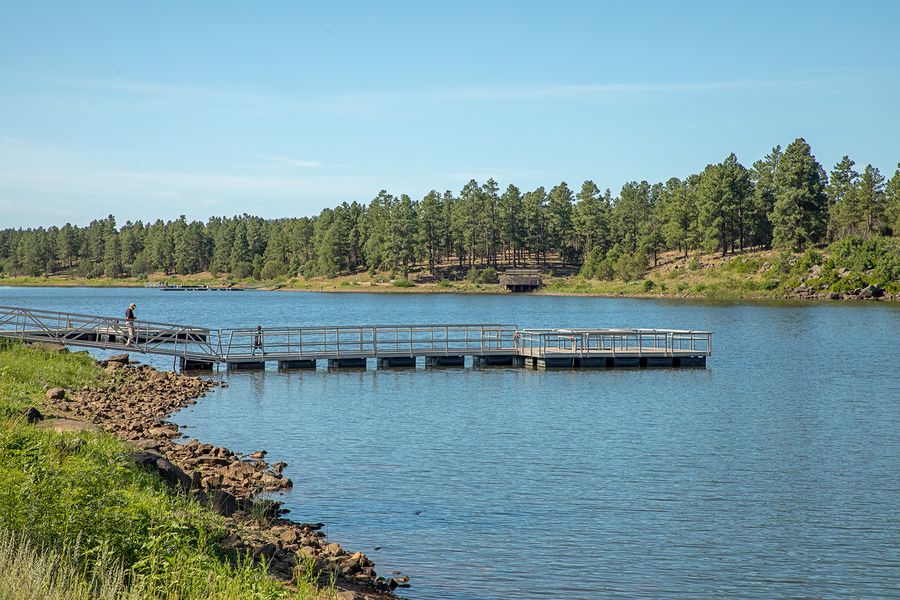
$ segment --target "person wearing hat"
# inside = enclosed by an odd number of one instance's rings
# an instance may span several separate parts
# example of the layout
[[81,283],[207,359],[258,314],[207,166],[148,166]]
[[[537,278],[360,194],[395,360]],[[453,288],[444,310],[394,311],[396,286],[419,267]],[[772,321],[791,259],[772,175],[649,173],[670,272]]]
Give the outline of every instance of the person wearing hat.
[[136,339],[134,322],[136,321],[134,310],[136,307],[136,303],[131,303],[125,313],[126,324],[128,333],[126,342],[126,346],[132,346]]

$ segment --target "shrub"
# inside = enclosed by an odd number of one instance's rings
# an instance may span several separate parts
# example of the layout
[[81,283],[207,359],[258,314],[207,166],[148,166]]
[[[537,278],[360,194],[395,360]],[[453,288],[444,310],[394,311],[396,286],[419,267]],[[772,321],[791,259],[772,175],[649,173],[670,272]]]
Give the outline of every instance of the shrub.
[[692,257],[687,266],[688,269],[692,271],[700,270],[702,268],[702,264],[697,256]]
[[260,272],[260,276],[262,279],[269,280],[282,276],[285,272],[285,265],[279,261],[269,260],[263,266]]
[[646,273],[646,257],[642,253],[636,252],[634,253],[624,254],[617,259],[614,267],[616,275],[624,281],[627,282],[639,279]]
[[804,272],[809,271],[810,268],[815,265],[822,265],[823,255],[811,248],[809,248],[801,255],[797,262],[797,268]]
[[252,264],[247,261],[240,261],[234,265],[231,274],[233,278],[238,279],[243,279],[252,276]]
[[408,279],[404,278],[400,278],[392,281],[392,286],[400,288],[410,288],[416,286],[413,282]]
[[744,275],[758,272],[760,268],[761,263],[760,259],[740,257],[736,257],[724,263],[722,269],[726,271]]
[[644,292],[648,292],[654,289],[655,285],[653,281],[649,279],[643,281],[643,283],[642,288]]

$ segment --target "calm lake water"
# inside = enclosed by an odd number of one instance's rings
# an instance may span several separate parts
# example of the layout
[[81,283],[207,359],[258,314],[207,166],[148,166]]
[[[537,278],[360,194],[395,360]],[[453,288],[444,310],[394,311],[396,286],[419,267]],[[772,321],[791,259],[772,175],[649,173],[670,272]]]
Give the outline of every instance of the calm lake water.
[[708,369],[609,370],[544,372],[507,368],[399,371],[219,373],[230,384],[174,417],[188,435],[245,452],[266,448],[272,461],[285,460],[296,488],[282,498],[296,520],[325,522],[330,539],[371,556],[380,575],[399,569],[413,578],[408,598],[494,599],[628,597],[669,598],[857,598],[900,597],[900,306],[883,304],[736,304],[569,297],[270,293],[171,293],[142,289],[0,289],[0,304],[118,316],[135,300],[138,318],[211,326],[498,322],[530,326],[620,326],[695,328],[716,331]]

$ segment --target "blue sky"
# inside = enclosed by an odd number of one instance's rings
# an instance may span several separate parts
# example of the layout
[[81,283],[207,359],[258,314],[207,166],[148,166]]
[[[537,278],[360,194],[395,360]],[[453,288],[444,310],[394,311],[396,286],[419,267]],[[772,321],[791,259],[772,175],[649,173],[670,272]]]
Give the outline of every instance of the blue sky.
[[789,2],[773,2],[59,2],[7,2],[0,20],[0,227],[79,224],[113,213],[120,222],[247,213],[270,217],[310,215],[344,201],[368,202],[381,189],[420,198],[431,189],[458,191],[471,177],[531,189],[566,181],[575,189],[587,178],[616,192],[625,181],[686,176],[734,152],[747,167],[775,146],[804,136],[827,171],[845,154],[892,175],[900,156],[900,2]]

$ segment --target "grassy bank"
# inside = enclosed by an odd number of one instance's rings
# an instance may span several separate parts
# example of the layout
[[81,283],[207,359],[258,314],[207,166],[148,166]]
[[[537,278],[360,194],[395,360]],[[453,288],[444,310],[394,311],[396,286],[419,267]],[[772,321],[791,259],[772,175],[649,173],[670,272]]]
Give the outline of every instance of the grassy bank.
[[225,534],[220,518],[206,509],[170,492],[156,477],[137,468],[131,461],[128,447],[106,434],[87,431],[60,433],[37,424],[29,424],[22,415],[29,406],[39,407],[47,387],[78,388],[87,385],[107,385],[106,376],[87,355],[49,352],[14,344],[0,346],[0,482],[0,600],[26,598],[80,598],[223,599],[317,598],[327,596],[305,581],[295,590],[288,589],[249,561],[230,562],[221,555],[216,542]]
[[[687,257],[671,252],[660,255],[656,264],[641,277],[624,280],[611,272],[607,278],[589,278],[573,272],[577,269],[557,264],[537,265],[544,273],[544,286],[538,294],[737,299],[823,298],[831,296],[844,299],[856,297],[859,290],[871,285],[882,287],[888,300],[900,298],[900,242],[894,238],[876,238],[865,240],[849,238],[823,249],[797,253],[769,250],[749,251],[734,255],[708,254],[693,254]],[[271,280],[239,279],[202,273],[189,276],[167,276],[156,273],[148,279],[82,279],[63,276],[37,277],[10,277],[0,280],[0,285],[28,286],[32,285],[141,286],[148,282],[165,282],[190,285],[232,286],[279,290],[337,292],[430,293],[507,293],[497,282],[497,272],[492,268],[474,267],[461,276],[459,268],[445,265],[436,277],[421,269],[415,270],[406,278],[385,273],[373,274],[362,272],[327,278],[283,277]]]

